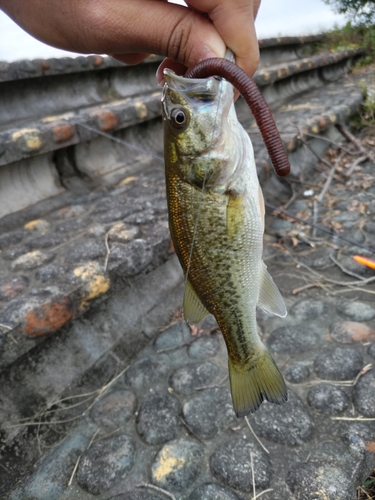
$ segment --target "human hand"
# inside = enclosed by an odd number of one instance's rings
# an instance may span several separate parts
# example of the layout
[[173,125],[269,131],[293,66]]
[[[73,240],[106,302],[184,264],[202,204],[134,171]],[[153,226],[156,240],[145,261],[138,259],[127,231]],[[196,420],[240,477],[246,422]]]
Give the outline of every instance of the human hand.
[[36,38],[50,45],[73,52],[90,53],[106,53],[128,64],[138,64],[151,53],[160,54],[167,57],[158,70],[157,77],[158,81],[163,80],[162,71],[166,66],[173,69],[181,75],[200,61],[212,57],[223,57],[227,46],[233,51],[237,64],[251,76],[256,70],[259,60],[259,50],[254,26],[254,22],[261,0],[187,0],[188,7],[169,3],[165,0],[48,0],[0,0],[0,8],[26,31]]

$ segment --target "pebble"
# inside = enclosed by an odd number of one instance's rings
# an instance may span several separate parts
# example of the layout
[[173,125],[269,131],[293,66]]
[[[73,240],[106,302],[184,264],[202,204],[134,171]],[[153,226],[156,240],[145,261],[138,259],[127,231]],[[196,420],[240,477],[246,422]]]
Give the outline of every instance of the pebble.
[[374,215],[375,213],[375,201],[371,201],[368,205],[366,210],[367,214],[372,215]]
[[336,347],[327,349],[314,360],[314,369],[319,378],[327,380],[350,380],[356,377],[363,366],[363,359],[360,353],[353,349],[348,347]]
[[13,231],[6,233],[2,234],[0,237],[0,250],[3,250],[8,247],[12,245],[15,245],[21,242],[23,239],[28,233],[26,230],[15,230],[17,231]]
[[133,224],[137,225],[150,224],[155,222],[157,218],[153,209],[143,209],[143,210],[136,213],[133,213],[124,218],[124,222],[128,224]]
[[92,221],[91,219],[85,218],[76,218],[74,219],[68,220],[57,225],[55,229],[56,233],[69,233],[78,231],[82,229],[85,229],[89,227]]
[[364,228],[365,231],[371,234],[375,234],[375,222],[369,221],[371,222],[366,222],[363,228]]
[[29,284],[29,279],[25,276],[20,275],[18,276],[9,276],[0,280],[0,300],[9,300],[15,298],[26,290]]
[[217,334],[212,334],[208,335],[205,335],[192,342],[188,349],[188,353],[191,358],[195,360],[202,360],[208,357],[212,357],[216,355],[219,350],[220,342]]
[[229,489],[219,485],[215,483],[205,483],[200,486],[192,492],[188,498],[188,500],[239,500],[239,498],[234,492]]
[[312,437],[314,426],[313,422],[307,409],[299,397],[293,391],[288,390],[288,402],[281,405],[272,404],[267,402],[263,403],[252,418],[256,428],[256,434],[273,442],[293,446],[301,445]]
[[228,388],[217,388],[207,389],[202,391],[197,395],[186,401],[183,407],[183,416],[187,424],[198,437],[202,439],[209,439],[215,437],[218,433],[223,431],[238,424],[237,418],[234,412],[230,393]]
[[325,249],[320,249],[322,250],[318,250],[314,251],[303,257],[302,261],[310,267],[319,269],[327,267],[333,264],[331,259],[330,258],[330,253]]
[[293,354],[302,353],[310,350],[319,344],[319,335],[310,327],[302,325],[298,325],[296,326],[286,326],[280,327],[273,331],[270,336],[267,343],[272,353],[284,353]]
[[105,224],[108,223],[123,219],[127,216],[132,213],[133,209],[129,206],[119,206],[121,207],[113,208],[109,209],[103,213],[97,216],[97,218],[100,222]]
[[31,249],[40,249],[53,247],[64,243],[68,240],[64,235],[56,233],[50,233],[28,241],[28,245],[29,245]]
[[[306,464],[296,464],[289,470],[286,477],[286,481],[290,489],[295,496],[296,500],[316,500],[320,499],[329,500],[353,500],[355,497],[355,487],[349,478],[341,468],[328,464],[323,463],[319,464],[308,463]],[[316,495],[319,491],[319,496]]]
[[252,455],[255,485],[256,489],[265,489],[269,487],[273,472],[271,463],[267,454],[258,446],[242,438],[234,438],[223,443],[215,450],[210,459],[210,466],[213,476],[217,478],[223,485],[240,490],[242,492],[253,492],[253,479],[250,454]]
[[21,244],[23,245],[13,246],[7,249],[2,252],[2,256],[4,260],[14,260],[23,255],[28,253],[30,250],[30,246],[27,244]]
[[280,234],[284,234],[293,229],[293,223],[290,222],[280,218],[276,218],[272,223],[270,227],[275,232]]
[[326,384],[322,383],[310,388],[307,394],[307,401],[310,406],[323,413],[329,415],[336,415],[343,412],[349,405],[350,400],[347,394],[341,389],[330,384]]
[[38,250],[34,250],[36,251],[29,252],[19,257],[12,263],[11,268],[16,271],[23,270],[31,270],[41,266],[50,262],[56,257],[53,253],[46,253]]
[[167,393],[165,394],[152,394],[146,398],[139,411],[136,420],[136,425],[138,434],[146,443],[154,445],[164,443],[175,438],[181,425],[179,418],[180,403],[177,398]]
[[108,490],[120,479],[124,478],[133,466],[135,451],[135,441],[130,437],[126,435],[111,437],[94,442],[88,450],[82,456],[78,468],[76,477],[79,485],[86,491],[94,495],[98,495]]
[[160,334],[156,340],[154,346],[155,352],[166,350],[170,350],[176,348],[193,340],[190,329],[186,323],[177,322],[173,325]]
[[324,301],[320,300],[312,300],[303,300],[294,305],[290,311],[297,319],[302,320],[314,319],[318,318],[323,315],[328,313],[329,309],[328,305]]
[[[136,239],[125,245],[118,246],[112,249],[109,258],[110,269],[113,263],[117,261],[121,261],[120,265],[117,270],[117,274],[122,277],[127,276],[133,276],[140,273],[152,260],[153,256],[152,250],[148,245],[146,241],[142,239]],[[117,262],[115,266],[119,266]]]
[[53,280],[59,277],[59,276],[63,276],[66,275],[66,271],[61,267],[59,267],[53,264],[47,264],[47,265],[40,268],[35,272],[35,278],[43,283]]
[[365,321],[369,321],[375,318],[375,309],[368,304],[361,302],[356,301],[352,302],[347,301],[340,303],[337,307],[337,312],[342,315],[353,321],[360,322]]
[[10,498],[12,500],[43,500],[59,500],[65,490],[79,455],[83,453],[88,444],[88,439],[80,434],[73,434],[64,441],[60,445],[45,456],[38,464],[37,469],[26,481],[22,487],[22,493],[15,492]]
[[285,373],[285,378],[290,382],[296,384],[302,383],[309,379],[310,375],[310,369],[307,365],[299,363],[294,365],[290,366]]
[[156,456],[152,466],[151,479],[154,484],[169,491],[178,492],[186,491],[186,489],[190,488],[198,477],[205,465],[203,446],[195,440],[188,438],[182,438],[169,442],[163,446]]
[[127,224],[120,223],[115,225],[109,232],[109,240],[120,243],[127,243],[131,240],[140,236],[140,231],[138,227],[125,225]]
[[371,356],[374,360],[375,358],[375,343],[371,345],[368,348],[367,352],[369,356]]
[[111,497],[107,500],[165,500],[165,495],[161,495],[151,491],[151,489],[144,488],[133,491],[128,492]]
[[372,369],[363,375],[359,380],[354,388],[352,396],[354,405],[357,411],[364,416],[370,418],[375,418],[375,370]]
[[189,394],[196,391],[196,390],[208,385],[214,381],[219,371],[218,365],[208,362],[198,364],[185,366],[174,371],[170,378],[170,385],[174,391],[184,394]]
[[161,359],[157,359],[147,356],[141,358],[131,365],[125,374],[125,383],[134,389],[141,390],[147,389],[151,386],[161,382],[167,386],[167,377],[169,373],[169,366]]
[[347,222],[355,222],[362,218],[363,216],[359,212],[351,211],[344,211],[333,217],[332,216],[332,220],[342,223]]
[[351,444],[357,444],[359,440],[363,440],[365,444],[374,440],[375,432],[375,421],[368,421],[366,422],[344,422],[340,430],[341,437],[346,443]]
[[66,258],[66,262],[71,263],[85,262],[85,261],[98,259],[105,257],[107,250],[104,241],[93,240],[89,240],[84,242],[76,243],[68,250]]
[[137,402],[135,394],[129,390],[120,390],[111,393],[99,400],[94,406],[91,411],[90,416],[93,421],[101,427],[105,427],[113,429],[117,429],[125,425],[131,418],[133,416],[137,406]]
[[330,334],[332,339],[342,344],[350,344],[356,342],[366,342],[370,340],[375,340],[375,330],[369,327],[365,324],[357,322],[345,321],[347,322],[338,322],[333,324],[330,329]]

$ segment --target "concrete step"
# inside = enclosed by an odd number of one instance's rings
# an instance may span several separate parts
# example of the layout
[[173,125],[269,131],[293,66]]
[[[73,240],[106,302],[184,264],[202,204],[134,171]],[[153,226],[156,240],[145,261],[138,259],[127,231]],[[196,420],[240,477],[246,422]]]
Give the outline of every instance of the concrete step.
[[[90,186],[109,185],[124,176],[143,167],[144,163],[139,161],[139,153],[136,149],[140,136],[144,142],[153,140],[155,126],[141,127],[142,123],[151,121],[160,116],[160,90],[156,86],[154,74],[161,59],[153,57],[137,67],[122,65],[107,58],[90,58],[64,59],[59,65],[56,60],[13,63],[3,73],[3,80],[0,85],[0,217],[30,207],[35,203],[71,191],[82,191],[84,177]],[[260,41],[261,54],[265,53],[265,65],[261,65],[254,79],[258,84],[271,108],[276,107],[291,96],[322,85],[345,74],[354,59],[360,55],[361,50],[348,50],[331,54],[300,57],[313,50],[318,37],[292,38]],[[130,145],[126,155],[111,154],[112,159],[103,170],[100,153],[109,149],[113,154],[114,148],[102,138],[98,139],[100,132],[112,133],[117,132]],[[71,177],[77,177],[81,178],[71,183]]]

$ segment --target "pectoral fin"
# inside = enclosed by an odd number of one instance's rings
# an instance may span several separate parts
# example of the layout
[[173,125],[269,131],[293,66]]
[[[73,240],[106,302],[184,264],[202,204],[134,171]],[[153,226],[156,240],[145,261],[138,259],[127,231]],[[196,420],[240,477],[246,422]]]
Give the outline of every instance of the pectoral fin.
[[184,316],[186,321],[190,324],[197,324],[205,317],[210,314],[202,303],[188,280],[187,279],[186,285],[183,304],[184,310]]
[[285,317],[287,313],[286,307],[283,298],[281,294],[267,270],[266,265],[263,263],[260,274],[260,284],[258,302],[257,306],[266,312],[274,314],[281,317]]

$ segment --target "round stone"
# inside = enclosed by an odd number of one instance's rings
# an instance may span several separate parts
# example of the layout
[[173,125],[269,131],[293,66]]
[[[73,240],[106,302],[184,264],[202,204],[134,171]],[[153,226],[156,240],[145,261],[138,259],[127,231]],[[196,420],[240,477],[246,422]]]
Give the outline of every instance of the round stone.
[[350,400],[347,394],[339,388],[328,384],[319,384],[309,389],[307,396],[307,401],[310,406],[323,413],[329,415],[336,415],[344,411],[349,405]]
[[316,500],[320,498],[327,500],[353,500],[355,497],[355,486],[343,469],[336,466],[324,463],[312,463],[302,464],[300,463],[293,466],[288,472],[286,478],[287,484],[297,500]]
[[278,328],[272,332],[268,340],[268,345],[271,352],[278,353],[286,353],[293,354],[302,353],[310,350],[319,344],[319,335],[312,329],[302,325],[296,326],[284,326]]
[[341,213],[340,213],[332,218],[332,220],[342,223],[347,222],[355,222],[362,218],[363,216],[359,212],[351,211],[345,211]]
[[159,335],[155,342],[154,347],[156,352],[160,351],[176,349],[181,346],[186,344],[193,340],[190,329],[185,323],[178,322],[174,324]]
[[360,353],[353,349],[348,347],[337,347],[328,349],[317,357],[314,362],[314,369],[319,378],[326,380],[349,380],[355,378],[363,366],[363,359]]
[[293,223],[290,222],[283,219],[277,218],[272,222],[272,223],[270,227],[272,230],[279,234],[284,234],[293,229]]
[[196,396],[185,402],[183,406],[183,416],[187,424],[197,436],[203,439],[208,439],[227,429],[236,425],[238,421],[234,412],[230,393],[227,388],[214,388],[210,389],[206,389]]
[[375,359],[375,343],[371,345],[370,345],[367,351],[370,356]]
[[326,249],[321,249],[312,252],[307,255],[303,258],[303,262],[309,266],[313,268],[317,268],[318,269],[327,267],[333,264],[329,256],[329,251],[328,253]]
[[357,301],[353,302],[345,301],[337,306],[337,312],[342,315],[353,321],[361,322],[364,321],[368,321],[372,320],[375,316],[375,309],[368,304],[361,302]]
[[309,413],[301,400],[294,392],[289,390],[288,393],[288,402],[282,405],[273,404],[266,402],[262,404],[253,417],[257,435],[264,437],[272,442],[294,446],[300,445],[307,441],[312,436],[314,429],[314,425]]
[[365,222],[364,229],[365,231],[371,234],[375,234],[375,222],[367,222],[366,224]]
[[289,368],[288,368],[285,374],[286,379],[290,382],[296,384],[302,383],[309,379],[310,375],[310,368],[306,365],[301,363],[290,366]]
[[50,262],[54,259],[55,255],[51,253],[46,253],[38,250],[34,250],[36,251],[29,252],[19,257],[13,262],[11,266],[13,270],[30,270],[41,266]]
[[56,279],[56,278],[61,276],[65,273],[64,269],[53,264],[49,264],[47,265],[42,267],[35,272],[35,278],[43,283]]
[[9,276],[0,280],[0,300],[4,300],[6,301],[15,298],[26,290],[29,284],[29,279],[25,276]]
[[137,402],[136,397],[132,391],[128,390],[120,390],[111,393],[99,400],[94,406],[90,414],[91,419],[100,426],[114,429],[118,429],[127,423],[131,418],[136,410]]
[[28,242],[29,246],[33,249],[39,249],[48,248],[60,245],[66,241],[66,237],[62,234],[54,233],[49,233],[33,239]]
[[273,472],[270,460],[267,454],[259,447],[248,441],[241,438],[235,438],[222,444],[214,451],[210,459],[210,467],[213,475],[225,486],[237,489],[243,492],[248,492],[253,491],[253,479],[251,463],[251,456],[253,464],[255,487],[259,489],[265,489],[269,487]]
[[107,250],[104,241],[88,240],[88,241],[77,243],[69,248],[66,258],[66,262],[70,263],[74,263],[94,260],[96,259],[103,258],[106,254]]
[[21,242],[22,240],[28,233],[26,230],[18,230],[6,233],[5,233],[0,236],[0,250],[3,250],[8,247],[12,245],[15,245]]
[[328,313],[329,309],[327,304],[321,300],[304,300],[299,302],[292,307],[291,312],[292,315],[301,320],[315,319],[320,317],[323,315]]
[[197,478],[202,469],[204,469],[204,455],[203,446],[195,440],[187,438],[182,438],[170,442],[164,445],[156,456],[152,465],[151,476],[152,482],[156,485],[169,491],[169,490],[180,492],[185,490],[190,487]]
[[361,377],[355,386],[353,392],[353,400],[356,410],[364,416],[370,418],[375,418],[375,370],[370,370]]
[[179,400],[167,393],[162,395],[155,394],[149,395],[142,405],[137,416],[136,423],[137,430],[139,435],[146,443],[155,445],[167,442],[175,438],[180,427],[179,414],[180,407]]
[[170,385],[174,391],[184,394],[189,394],[213,382],[219,372],[219,368],[215,364],[208,362],[198,364],[184,366],[174,371],[170,378]]
[[375,421],[368,421],[364,422],[347,422],[343,423],[340,433],[343,440],[347,443],[356,445],[360,441],[367,443],[374,440],[375,430]]
[[142,358],[141,358],[131,365],[125,374],[125,380],[126,384],[135,389],[141,390],[148,388],[158,382],[167,382],[167,377],[169,373],[169,367],[161,360],[147,356]]
[[27,244],[21,244],[23,245],[13,246],[3,251],[2,252],[2,258],[5,260],[14,260],[28,253],[30,249],[29,245]]
[[205,359],[208,357],[212,357],[216,355],[219,349],[220,345],[219,339],[217,334],[210,334],[198,338],[189,346],[188,353],[191,358],[195,360],[200,360]]
[[139,488],[141,489],[120,494],[110,498],[109,500],[165,500],[165,495],[158,493],[150,489],[144,488]]
[[338,322],[331,326],[330,333],[332,338],[337,342],[344,344],[350,344],[356,342],[365,342],[370,341],[375,339],[375,330],[369,327],[365,324],[356,322],[348,321],[343,322]]
[[218,484],[214,483],[206,483],[201,485],[192,492],[188,498],[188,500],[239,500],[239,498],[233,491]]
[[94,495],[98,495],[108,490],[120,479],[124,478],[131,469],[134,463],[135,447],[135,441],[130,437],[125,435],[121,435],[97,441],[82,456],[78,467],[77,476],[77,482],[84,490]]

